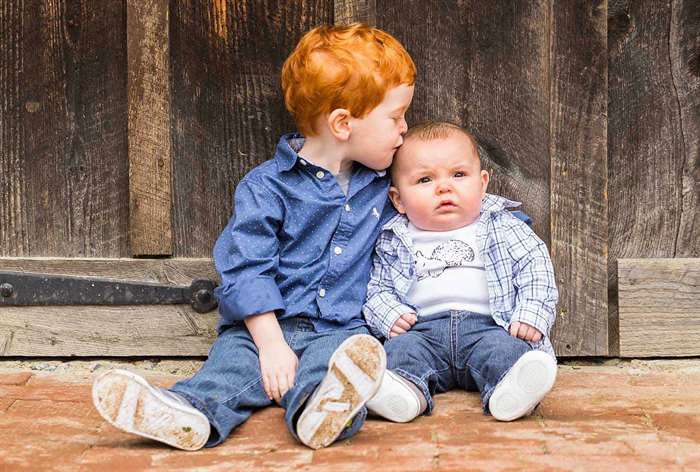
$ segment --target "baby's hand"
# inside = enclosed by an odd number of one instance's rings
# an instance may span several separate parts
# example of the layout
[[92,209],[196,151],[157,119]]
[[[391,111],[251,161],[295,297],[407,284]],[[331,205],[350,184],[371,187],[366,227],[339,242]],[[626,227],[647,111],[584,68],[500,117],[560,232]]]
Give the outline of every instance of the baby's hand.
[[415,313],[406,313],[401,316],[395,323],[391,329],[389,334],[390,338],[406,333],[417,322],[417,318]]
[[517,322],[513,322],[510,326],[510,333],[511,335],[527,341],[535,342],[539,342],[542,338],[542,333],[535,328],[525,323]]

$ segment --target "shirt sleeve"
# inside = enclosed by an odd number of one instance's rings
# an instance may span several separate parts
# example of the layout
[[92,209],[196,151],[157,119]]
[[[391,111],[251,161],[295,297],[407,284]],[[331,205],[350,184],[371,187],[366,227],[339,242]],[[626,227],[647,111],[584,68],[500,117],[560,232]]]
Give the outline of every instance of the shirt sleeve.
[[514,259],[513,270],[513,277],[516,293],[515,308],[510,321],[512,323],[516,321],[525,323],[533,327],[548,337],[556,316],[555,310],[558,297],[553,266],[545,243],[523,222],[517,222],[512,228],[513,243],[509,251]]
[[[363,313],[368,324],[374,333],[388,338],[392,327],[403,314],[416,312],[413,308],[402,303],[396,291],[394,281],[398,270],[396,266],[398,262],[395,254],[392,254],[390,243],[384,235],[380,235],[375,248],[366,301],[363,307]],[[394,265],[390,262],[394,260]]]
[[219,302],[219,313],[225,321],[241,320],[249,316],[276,310],[285,310],[285,304],[276,281],[279,259],[279,242],[277,235],[283,219],[283,208],[277,196],[265,188],[263,184],[244,179],[237,186],[234,199],[235,212],[214,247],[214,260],[221,277],[221,285],[216,289],[215,294]]

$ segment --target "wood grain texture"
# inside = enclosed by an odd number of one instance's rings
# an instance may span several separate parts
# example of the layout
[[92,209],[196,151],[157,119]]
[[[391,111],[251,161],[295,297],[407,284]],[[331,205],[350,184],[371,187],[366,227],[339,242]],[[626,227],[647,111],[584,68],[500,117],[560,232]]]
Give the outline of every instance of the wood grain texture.
[[169,29],[168,0],[127,0],[128,110],[129,209],[129,247],[132,256],[168,255],[172,253],[171,201],[170,90]]
[[[199,314],[187,305],[136,305],[132,306],[60,306],[38,307],[3,307],[0,319],[0,357],[24,356],[205,356],[214,339],[218,312]],[[0,271],[17,271],[110,278],[128,281],[189,285],[193,279],[202,278],[219,280],[211,259],[169,259],[153,260],[119,259],[1,258]]]
[[622,259],[618,260],[620,355],[624,357],[679,356],[700,356],[700,275],[700,259],[676,258],[674,259]]
[[409,126],[425,119],[453,121],[470,129],[480,141],[485,155],[485,166],[493,173],[489,191],[523,202],[524,209],[534,220],[534,230],[549,243],[549,168],[549,44],[550,10],[548,1],[512,2],[451,1],[436,2],[405,1],[377,1],[377,26],[396,36],[411,54],[419,69],[414,100],[408,115]]
[[[608,76],[609,260],[608,277],[610,340],[616,340],[615,331],[619,323],[617,308],[617,259],[639,258],[700,257],[698,231],[698,203],[700,172],[698,165],[698,129],[700,121],[698,110],[698,35],[697,6],[695,2],[670,2],[610,0],[608,10]],[[611,354],[616,354],[617,346],[612,344]]]
[[173,180],[174,193],[173,208],[174,255],[186,257],[210,255],[215,240],[231,215],[233,190],[244,174],[263,161],[271,159],[280,135],[295,130],[294,122],[284,106],[279,77],[282,63],[304,32],[321,23],[333,23],[333,2],[329,0],[296,2],[270,1],[199,2],[191,0],[178,0],[171,3],[172,26],[171,35],[172,54]]
[[100,4],[59,0],[30,0],[23,2],[3,2],[0,11],[0,104],[2,111],[0,120],[0,255],[118,256],[127,254],[128,172],[126,157],[126,97],[125,5],[119,1]]
[[674,89],[676,94],[680,126],[680,135],[684,157],[681,185],[681,210],[680,221],[675,243],[676,248],[675,257],[700,257],[700,8],[696,0],[673,0],[671,4],[671,19],[669,41],[671,69]]
[[599,356],[608,354],[607,259],[607,138],[606,133],[607,115],[607,2],[581,2],[553,1],[551,41],[551,148],[551,251],[560,296],[557,319],[552,336],[557,354],[568,356]]
[[337,25],[345,25],[357,22],[361,22],[369,25],[376,26],[377,16],[376,18],[377,9],[376,0],[334,0],[334,23]]

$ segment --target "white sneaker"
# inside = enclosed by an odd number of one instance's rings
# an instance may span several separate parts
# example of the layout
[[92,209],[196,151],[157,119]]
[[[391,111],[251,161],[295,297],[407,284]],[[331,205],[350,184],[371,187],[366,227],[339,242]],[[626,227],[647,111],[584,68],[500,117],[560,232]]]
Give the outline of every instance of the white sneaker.
[[425,411],[427,403],[424,396],[416,386],[390,370],[387,370],[384,376],[378,391],[366,404],[368,410],[372,413],[394,422],[409,422]]
[[386,366],[386,356],[382,344],[370,335],[356,335],[348,338],[334,352],[329,362],[327,374],[308,401],[297,422],[297,433],[302,443],[314,450],[332,444],[361,408],[376,392],[381,382]]
[[557,364],[553,357],[541,351],[529,351],[520,357],[495,388],[489,400],[489,409],[494,418],[503,421],[511,421],[531,413],[553,386],[557,372]]
[[205,415],[196,409],[183,398],[169,391],[152,386],[144,378],[125,370],[116,369],[107,371],[96,377],[93,383],[92,392],[94,406],[104,419],[117,428],[130,433],[155,440],[183,450],[196,450],[202,448],[208,439],[210,432],[210,424]]

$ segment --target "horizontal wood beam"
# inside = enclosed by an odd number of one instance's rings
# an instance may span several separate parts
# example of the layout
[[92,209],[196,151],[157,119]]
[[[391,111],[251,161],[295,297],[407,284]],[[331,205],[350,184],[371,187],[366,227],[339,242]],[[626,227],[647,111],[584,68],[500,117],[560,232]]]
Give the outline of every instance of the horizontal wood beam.
[[655,357],[700,356],[700,258],[677,258],[675,259],[618,259],[620,357]]
[[[132,306],[51,306],[3,307],[0,319],[0,357],[31,356],[54,357],[79,356],[205,356],[214,340],[218,311],[202,314],[196,313],[189,305],[136,305]],[[132,281],[188,285],[196,278],[218,279],[212,259],[164,259],[160,260],[114,259],[7,258],[0,258],[0,271],[17,271],[111,278]]]

